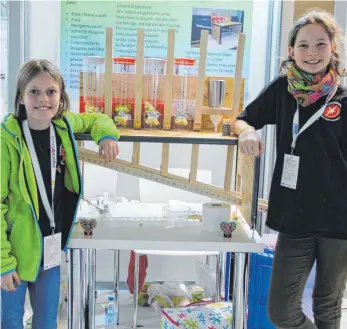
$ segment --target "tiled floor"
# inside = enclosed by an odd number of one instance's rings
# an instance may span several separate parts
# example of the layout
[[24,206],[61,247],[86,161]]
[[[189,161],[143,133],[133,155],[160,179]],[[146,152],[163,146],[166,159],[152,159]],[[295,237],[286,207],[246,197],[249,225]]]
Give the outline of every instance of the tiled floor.
[[[142,325],[146,329],[160,329],[160,314],[154,311],[152,308],[148,307],[144,308],[142,307],[139,309],[138,324]],[[123,294],[120,300],[121,305],[120,310],[120,324],[117,329],[127,329],[131,328],[132,318],[132,307],[131,300],[127,294]],[[104,309],[102,304],[98,304],[96,310],[96,329],[104,329],[103,323],[104,319]],[[343,307],[344,311],[340,328],[345,329],[347,328],[347,299],[343,299]],[[67,329],[66,319],[59,323],[58,329]],[[107,296],[101,296],[102,302]]]

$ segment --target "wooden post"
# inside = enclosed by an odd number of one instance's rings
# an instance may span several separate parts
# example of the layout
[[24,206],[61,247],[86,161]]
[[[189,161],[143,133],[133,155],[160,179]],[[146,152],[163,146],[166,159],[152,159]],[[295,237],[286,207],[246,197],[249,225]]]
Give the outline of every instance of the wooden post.
[[133,145],[133,149],[132,164],[135,165],[139,165],[140,163],[140,143],[138,142],[134,142]]
[[169,156],[169,145],[168,143],[164,143],[162,146],[162,156],[161,171],[161,175],[166,176],[168,175]]
[[235,149],[233,145],[228,145],[227,148],[227,156],[225,173],[224,184],[224,191],[230,191],[231,189],[231,179],[233,170],[233,166],[234,152]]
[[232,121],[234,122],[239,111],[240,97],[241,86],[242,80],[242,75],[243,61],[245,42],[245,34],[241,33],[239,35],[237,53],[234,82],[233,90],[232,111]]
[[242,181],[241,188],[241,201],[240,210],[244,218],[251,227],[252,223],[251,212],[252,204],[253,190],[254,170],[254,156],[246,156],[239,151],[238,158],[239,163],[238,166],[239,173]]
[[192,183],[196,182],[197,180],[198,159],[199,147],[199,145],[197,144],[192,144],[191,163],[190,168],[189,181]]
[[143,85],[144,63],[144,28],[139,28],[137,36],[137,47],[136,66],[135,97],[134,120],[133,119],[134,125],[134,129],[141,129],[142,113],[142,107]]
[[196,103],[194,119],[194,124],[193,131],[201,131],[202,111],[203,105],[204,87],[205,73],[207,56],[208,38],[208,34],[209,34],[207,30],[202,30],[201,33],[200,48],[199,63],[198,80],[196,96]]
[[237,192],[241,192],[242,180],[242,179],[241,175],[237,173],[236,178],[236,190]]
[[168,34],[168,45],[167,52],[166,73],[165,84],[164,113],[163,130],[170,130],[171,128],[172,103],[172,99],[173,77],[174,53],[175,37],[175,29],[169,29]]
[[105,63],[104,86],[105,111],[105,115],[106,114],[110,117],[112,117],[112,84],[113,62],[113,29],[108,27],[107,29],[106,27],[106,40]]

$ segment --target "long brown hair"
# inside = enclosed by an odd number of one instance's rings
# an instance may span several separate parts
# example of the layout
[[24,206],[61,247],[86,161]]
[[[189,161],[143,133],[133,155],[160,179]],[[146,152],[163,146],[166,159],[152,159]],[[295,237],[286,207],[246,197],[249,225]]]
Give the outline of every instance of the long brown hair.
[[[343,36],[342,30],[337,23],[332,15],[327,12],[321,11],[312,11],[304,16],[298,19],[289,33],[288,43],[288,47],[294,47],[297,37],[299,30],[303,27],[310,24],[315,24],[320,25],[324,28],[328,35],[332,45],[336,50],[332,52],[330,61],[329,68],[334,68],[339,76],[346,76],[346,70],[340,67],[341,65],[341,61],[337,49],[342,48],[343,44],[342,40]],[[280,68],[280,72],[284,72],[289,69],[294,61],[291,57],[289,57],[282,62]]]
[[42,59],[40,60],[31,60],[25,63],[19,72],[16,89],[16,94],[14,104],[14,113],[15,117],[22,120],[27,118],[25,105],[21,104],[21,101],[28,85],[38,74],[43,73],[47,73],[51,75],[54,80],[58,83],[60,91],[60,103],[59,108],[57,113],[53,119],[61,119],[64,112],[69,111],[70,107],[70,102],[69,97],[66,91],[65,83],[63,77],[60,72],[52,63],[47,60]]

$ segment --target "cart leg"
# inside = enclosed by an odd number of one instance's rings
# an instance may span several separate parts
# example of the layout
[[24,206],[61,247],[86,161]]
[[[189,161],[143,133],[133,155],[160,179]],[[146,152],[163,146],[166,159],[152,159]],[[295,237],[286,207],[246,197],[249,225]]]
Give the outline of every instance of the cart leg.
[[95,284],[96,276],[96,250],[94,249],[88,249],[87,251],[88,267],[86,270],[88,279],[87,294],[88,312],[87,316],[88,322],[88,329],[95,329],[95,304],[96,282]]
[[212,256],[208,255],[206,257],[206,266],[210,267],[211,265],[211,257]]
[[232,329],[243,329],[245,322],[245,302],[247,297],[245,295],[245,267],[246,253],[235,253],[235,267],[234,274],[233,297],[233,305],[232,303],[233,311],[233,319],[232,317],[233,324]]
[[216,291],[215,302],[220,302],[221,300],[221,295],[222,287],[223,279],[222,281],[223,275],[223,253],[221,252],[217,255],[216,270]]
[[82,260],[83,251],[80,249],[70,249],[69,252],[68,280],[68,329],[85,329],[85,307],[83,295],[83,290],[84,286],[85,278],[82,265]]
[[115,300],[115,304],[117,311],[117,324],[119,324],[119,270],[120,272],[119,265],[119,259],[120,251],[118,250],[114,250],[114,290]]
[[135,264],[134,283],[134,292],[133,301],[134,307],[133,320],[133,329],[137,329],[138,311],[138,300],[139,280],[139,259],[140,255],[135,250]]
[[224,281],[225,285],[224,290],[224,301],[228,302],[229,301],[230,287],[230,269],[231,257],[231,253],[229,252],[228,251],[225,255],[225,269],[223,272],[225,275]]

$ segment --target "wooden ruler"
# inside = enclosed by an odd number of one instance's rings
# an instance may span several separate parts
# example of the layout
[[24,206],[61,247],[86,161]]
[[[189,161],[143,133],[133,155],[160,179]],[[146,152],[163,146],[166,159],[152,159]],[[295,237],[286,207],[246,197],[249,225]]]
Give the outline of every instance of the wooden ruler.
[[[84,148],[79,148],[79,156],[80,160],[114,170],[123,173],[149,180],[161,184],[170,186],[176,188],[223,201],[240,206],[242,200],[241,199],[242,194],[240,192],[226,191],[222,188],[195,181],[191,182],[185,178],[165,172],[163,176],[160,171],[152,168],[139,165],[120,159],[116,159],[108,163],[107,163],[100,157],[98,153]],[[259,200],[259,211],[267,211],[267,200]]]
[[245,42],[246,35],[240,32],[239,36],[237,52],[236,63],[234,82],[233,90],[232,109],[232,113],[233,121],[235,120],[238,113],[239,113],[240,95],[242,80],[243,58],[244,54]]
[[194,124],[193,131],[201,131],[201,125],[203,109],[204,87],[205,76],[207,56],[208,38],[208,34],[209,34],[207,30],[201,30],[200,48],[198,76],[198,82],[196,96],[196,104],[194,118]]

